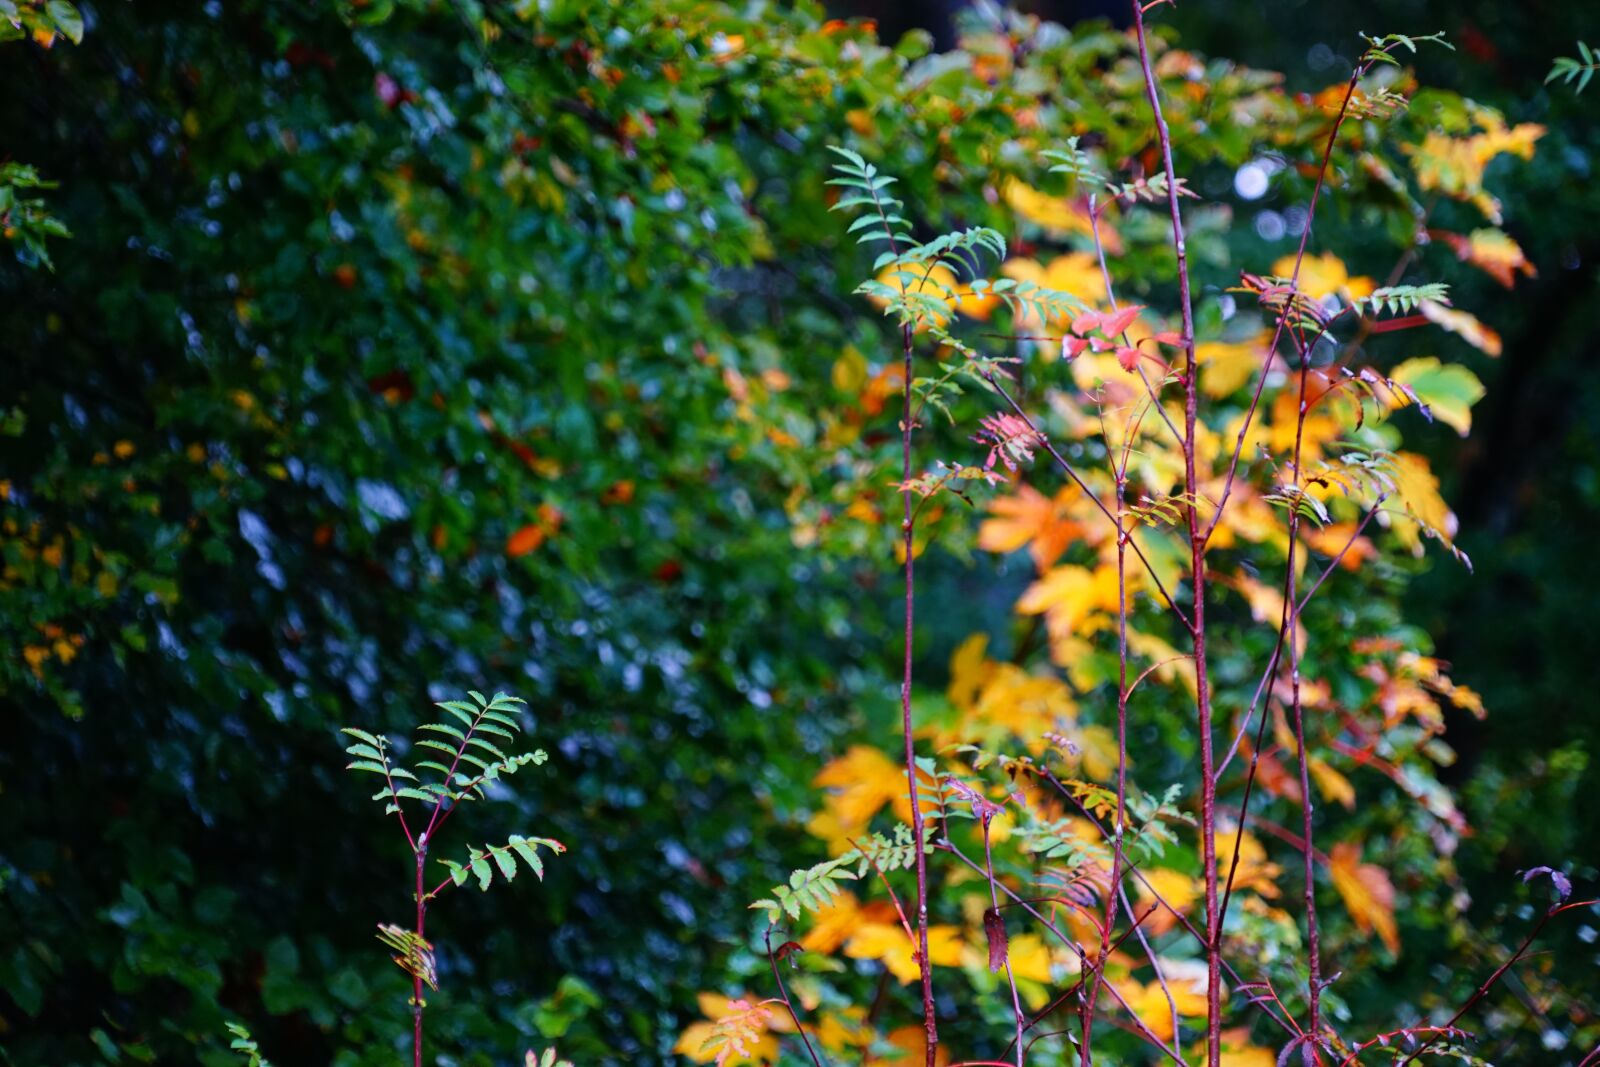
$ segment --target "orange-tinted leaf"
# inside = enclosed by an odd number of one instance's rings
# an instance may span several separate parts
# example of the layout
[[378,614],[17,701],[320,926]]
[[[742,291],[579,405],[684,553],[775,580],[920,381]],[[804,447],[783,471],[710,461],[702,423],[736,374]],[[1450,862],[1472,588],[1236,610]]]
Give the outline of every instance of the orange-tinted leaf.
[[541,524],[527,524],[520,528],[509,537],[506,544],[506,554],[514,559],[532,552],[541,546],[547,537],[547,533]]
[[1394,914],[1395,891],[1387,873],[1378,866],[1361,862],[1361,847],[1353,842],[1339,842],[1330,851],[1330,869],[1333,881],[1358,929],[1367,934],[1376,932],[1390,953],[1398,954],[1400,945]]

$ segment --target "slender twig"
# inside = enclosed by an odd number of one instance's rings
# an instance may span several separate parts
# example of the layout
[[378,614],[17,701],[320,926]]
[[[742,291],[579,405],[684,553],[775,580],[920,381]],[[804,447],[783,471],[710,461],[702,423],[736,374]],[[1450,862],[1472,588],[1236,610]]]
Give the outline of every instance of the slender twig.
[[1104,971],[1110,948],[1110,938],[1121,896],[1123,852],[1126,823],[1127,756],[1127,717],[1129,692],[1128,669],[1128,605],[1126,575],[1126,549],[1129,539],[1124,526],[1126,481],[1124,461],[1123,469],[1117,472],[1115,484],[1118,606],[1117,629],[1118,648],[1117,761],[1116,803],[1112,864],[1100,939],[1098,959],[1083,1005],[1081,1030],[1083,1037],[1079,1050],[1081,1067],[1092,1067],[1092,1028],[1098,992],[1105,981]]
[[803,1022],[793,1004],[781,975],[777,959],[772,946],[772,927],[770,923],[765,932],[765,942],[766,952],[775,982],[778,988],[780,999],[784,1005],[800,1036],[814,1067],[827,1067],[826,1063],[812,1045]]
[[[1249,724],[1270,680],[1275,675],[1283,644],[1284,628],[1280,621],[1279,635],[1267,666],[1241,721],[1238,730],[1227,754],[1218,764],[1216,775],[1219,780],[1238,750]],[[1379,495],[1353,531],[1350,538],[1302,597],[1296,610],[1302,614],[1310,600],[1340,564],[1371,521],[1379,513],[1388,493]],[[1258,739],[1256,749],[1261,745]]]
[[[1080,488],[1102,514],[1115,525],[1115,516],[1071,464],[1060,453],[1027,412],[990,372],[984,371],[982,375],[1018,417],[1022,419],[1047,453],[1070,479]],[[1169,608],[1186,628],[1192,632],[1193,628],[1188,616],[1180,609],[1161,581],[1157,572],[1136,541],[1130,538],[1129,545],[1144,567],[1148,576]]]
[[[1544,914],[1509,958],[1486,979],[1470,997],[1440,1029],[1451,1029],[1474,1006],[1483,999],[1504,974],[1519,961],[1550,920],[1567,911],[1598,904],[1600,900],[1585,900],[1551,907]],[[1397,1066],[1406,1067],[1425,1051],[1438,1038],[1430,1037]]]
[[[1138,867],[1132,867],[1130,871],[1157,904],[1168,909],[1177,919],[1181,927],[1203,948],[1205,944],[1205,935],[1178,909],[1168,902]],[[1053,774],[1046,770],[1041,770],[1041,775],[1069,800],[1083,817],[1101,834],[1105,836],[1106,830],[1092,810],[1076,796]],[[1298,1029],[1293,1022],[1279,1017],[1262,1003],[1255,1004],[1286,1033],[1297,1034]],[[1224,958],[1221,965],[1236,986],[1244,982],[1239,972]]]
[[[917,925],[917,960],[920,974],[926,1043],[925,1067],[936,1067],[938,1037],[928,940],[928,906],[925,822],[918,788],[911,698],[913,675],[913,642],[915,609],[914,560],[914,530],[916,509],[910,484],[912,477],[912,450],[915,421],[913,386],[914,326],[909,320],[901,325],[902,357],[902,412],[901,419],[903,516],[901,525],[904,556],[904,649],[901,700],[904,758],[916,851]],[[892,252],[898,256],[899,244],[878,190],[873,189],[870,195]],[[909,291],[902,271],[898,281],[902,296]],[[924,283],[934,265],[931,261],[924,274]]]
[[1195,447],[1198,406],[1198,378],[1193,307],[1178,179],[1174,163],[1170,131],[1162,109],[1158,85],[1151,62],[1142,4],[1133,0],[1134,27],[1147,98],[1152,111],[1166,178],[1167,198],[1176,260],[1182,330],[1181,340],[1186,359],[1184,378],[1184,485],[1189,498],[1186,513],[1193,585],[1192,634],[1196,673],[1196,699],[1201,765],[1201,838],[1205,888],[1207,988],[1207,1061],[1210,1067],[1220,1064],[1221,1002],[1221,940],[1215,848],[1215,781],[1213,775],[1213,731],[1209,668],[1207,660],[1205,539],[1201,534],[1198,510],[1199,488]]
[[[1307,209],[1307,214],[1290,277],[1291,288],[1296,288],[1311,234],[1318,204],[1330,167],[1332,154],[1339,131],[1348,114],[1351,101],[1361,78],[1368,73],[1376,60],[1370,60],[1352,71],[1341,105],[1332,125],[1325,143],[1318,174]],[[1220,522],[1230,494],[1243,450],[1267,380],[1269,368],[1286,325],[1288,315],[1280,315],[1249,405],[1239,430],[1216,511],[1204,532],[1204,543],[1208,542]],[[1383,48],[1386,53],[1394,46]]]
[[[1090,965],[1089,959],[1078,943],[1046,916],[1009,887],[1001,883],[998,888],[1078,955],[1081,964],[1086,967]],[[1132,1015],[1139,1032],[1145,1039],[1181,1067],[1187,1067],[1187,1063],[1179,1052],[1152,1032],[1131,1008],[1114,984],[1108,984],[1107,991],[1119,1005]],[[945,839],[938,843],[976,873],[983,874],[983,868],[966,855],[951,841]]]
[[[1010,959],[1009,951],[1005,951],[1004,968],[1010,988],[1015,1024],[1016,1067],[1024,1067],[1026,1049],[1023,1043],[1025,1013],[1022,1008],[1013,968]],[[992,908],[1003,930],[1004,919],[1000,915],[1000,906],[992,856],[990,815],[979,813],[983,833],[985,874],[990,890]]]
[[[1285,642],[1289,650],[1292,715],[1297,749],[1301,797],[1303,835],[1306,843],[1303,859],[1308,958],[1308,1033],[1313,1044],[1322,1044],[1321,1005],[1322,981],[1319,925],[1315,899],[1315,873],[1313,816],[1314,808],[1310,778],[1310,756],[1306,741],[1301,686],[1301,651],[1298,639],[1299,611],[1297,600],[1296,554],[1301,515],[1298,494],[1291,497],[1288,524],[1288,538],[1285,586]],[[1306,391],[1310,367],[1310,351],[1302,343],[1295,441],[1291,466],[1296,494],[1303,490],[1302,458],[1305,422],[1307,411]],[[1234,859],[1239,859],[1237,844]],[[1249,814],[1246,808],[1240,816]]]

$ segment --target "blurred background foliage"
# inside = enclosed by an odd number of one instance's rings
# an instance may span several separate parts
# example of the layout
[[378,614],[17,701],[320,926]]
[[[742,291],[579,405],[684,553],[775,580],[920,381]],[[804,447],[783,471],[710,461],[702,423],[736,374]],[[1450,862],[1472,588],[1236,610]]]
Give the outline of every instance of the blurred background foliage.
[[[439,1063],[499,1063],[544,1037],[577,1062],[662,1062],[699,992],[755,970],[744,904],[803,858],[815,769],[892,711],[893,550],[869,522],[833,522],[833,485],[877,476],[873,460],[830,469],[838,444],[893,433],[864,368],[883,327],[845,296],[861,268],[824,196],[828,144],[856,138],[936,221],[1001,221],[984,180],[1039,163],[988,154],[1016,132],[1016,82],[926,55],[949,36],[948,11],[907,8],[931,35],[876,37],[811,7],[550,3],[145,4],[84,3],[82,41],[0,43],[0,146],[58,188],[35,192],[72,237],[45,230],[0,263],[0,490],[5,495],[1,686],[10,728],[0,755],[0,1058],[12,1063],[225,1062],[222,1020],[244,1018],[278,1063],[392,1064],[405,1023],[406,976],[383,961],[372,927],[406,911],[405,850],[341,773],[336,725],[405,731],[436,700],[473,686],[528,698],[534,739],[553,754],[524,810],[480,813],[480,831],[531,829],[569,844],[544,880],[449,908],[440,919]],[[1370,992],[1473,983],[1448,960],[1482,966],[1520,928],[1512,870],[1585,857],[1598,809],[1584,778],[1597,727],[1587,697],[1596,648],[1588,535],[1600,506],[1592,351],[1596,213],[1592,100],[1538,83],[1584,28],[1533,5],[1384,4],[1380,26],[1339,5],[1189,3],[1173,15],[1186,46],[1288,74],[1290,88],[1312,92],[1345,77],[1357,30],[1449,31],[1462,50],[1428,68],[1435,79],[1550,130],[1534,161],[1494,187],[1538,274],[1507,299],[1491,280],[1455,279],[1505,339],[1505,357],[1472,363],[1490,388],[1466,447],[1444,432],[1436,455],[1479,575],[1437,564],[1418,581],[1406,609],[1492,711],[1463,730],[1453,776],[1474,834],[1457,855],[1481,944],[1454,927],[1392,963]],[[928,579],[1003,624],[1012,596],[954,553]],[[1592,987],[1592,933],[1569,929],[1543,964]],[[933,626],[919,652],[935,679],[970,618]],[[1252,254],[1290,251],[1241,225]],[[932,90],[903,93],[910,62]]]

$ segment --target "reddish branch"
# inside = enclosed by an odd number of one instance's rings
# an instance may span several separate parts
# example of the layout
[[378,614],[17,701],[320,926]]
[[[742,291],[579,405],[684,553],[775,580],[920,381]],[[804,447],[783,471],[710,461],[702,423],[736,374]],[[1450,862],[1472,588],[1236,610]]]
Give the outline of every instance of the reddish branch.
[[902,531],[904,554],[904,651],[901,699],[905,770],[908,782],[913,834],[916,846],[917,922],[917,958],[921,981],[926,1046],[925,1067],[935,1067],[938,1038],[928,936],[928,885],[926,861],[924,819],[918,788],[912,712],[914,597],[914,493],[909,487],[912,477],[913,399],[913,327],[908,323],[902,327],[903,342],[902,479],[903,514]]
[[1132,0],[1134,24],[1147,98],[1152,110],[1162,158],[1176,260],[1182,328],[1181,340],[1186,359],[1184,376],[1184,447],[1186,512],[1193,584],[1192,633],[1196,681],[1196,698],[1201,761],[1201,837],[1205,887],[1207,987],[1207,1062],[1212,1067],[1220,1064],[1221,1004],[1221,938],[1215,844],[1215,791],[1211,694],[1207,653],[1205,544],[1198,513],[1199,485],[1196,467],[1196,428],[1198,409],[1198,376],[1193,309],[1178,180],[1174,164],[1170,132],[1162,108],[1157,82],[1151,62],[1141,0]]

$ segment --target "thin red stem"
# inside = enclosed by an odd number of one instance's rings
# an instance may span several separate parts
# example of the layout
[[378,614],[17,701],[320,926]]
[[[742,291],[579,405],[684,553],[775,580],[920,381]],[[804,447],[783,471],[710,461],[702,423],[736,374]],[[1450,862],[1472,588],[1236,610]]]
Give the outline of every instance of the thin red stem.
[[[917,931],[917,957],[921,981],[926,1046],[925,1067],[936,1067],[938,1037],[928,935],[928,889],[924,821],[918,788],[912,712],[914,601],[914,503],[911,488],[902,489],[903,504],[902,539],[904,554],[904,650],[901,701],[905,770],[908,783],[913,833],[916,845]],[[913,329],[909,323],[902,327],[903,345],[902,473],[904,485],[912,479],[913,398]]]
[[1201,762],[1201,840],[1205,885],[1207,988],[1207,1061],[1210,1067],[1219,1067],[1222,1020],[1221,987],[1221,937],[1215,847],[1215,794],[1212,709],[1207,655],[1205,541],[1200,529],[1198,510],[1199,488],[1195,448],[1198,407],[1198,380],[1193,309],[1185,235],[1170,133],[1162,108],[1156,77],[1151,63],[1142,4],[1133,0],[1134,27],[1148,101],[1152,110],[1166,177],[1167,197],[1176,259],[1183,344],[1186,360],[1184,377],[1184,436],[1185,490],[1189,498],[1186,510],[1193,585],[1192,632],[1196,674],[1196,700]]

